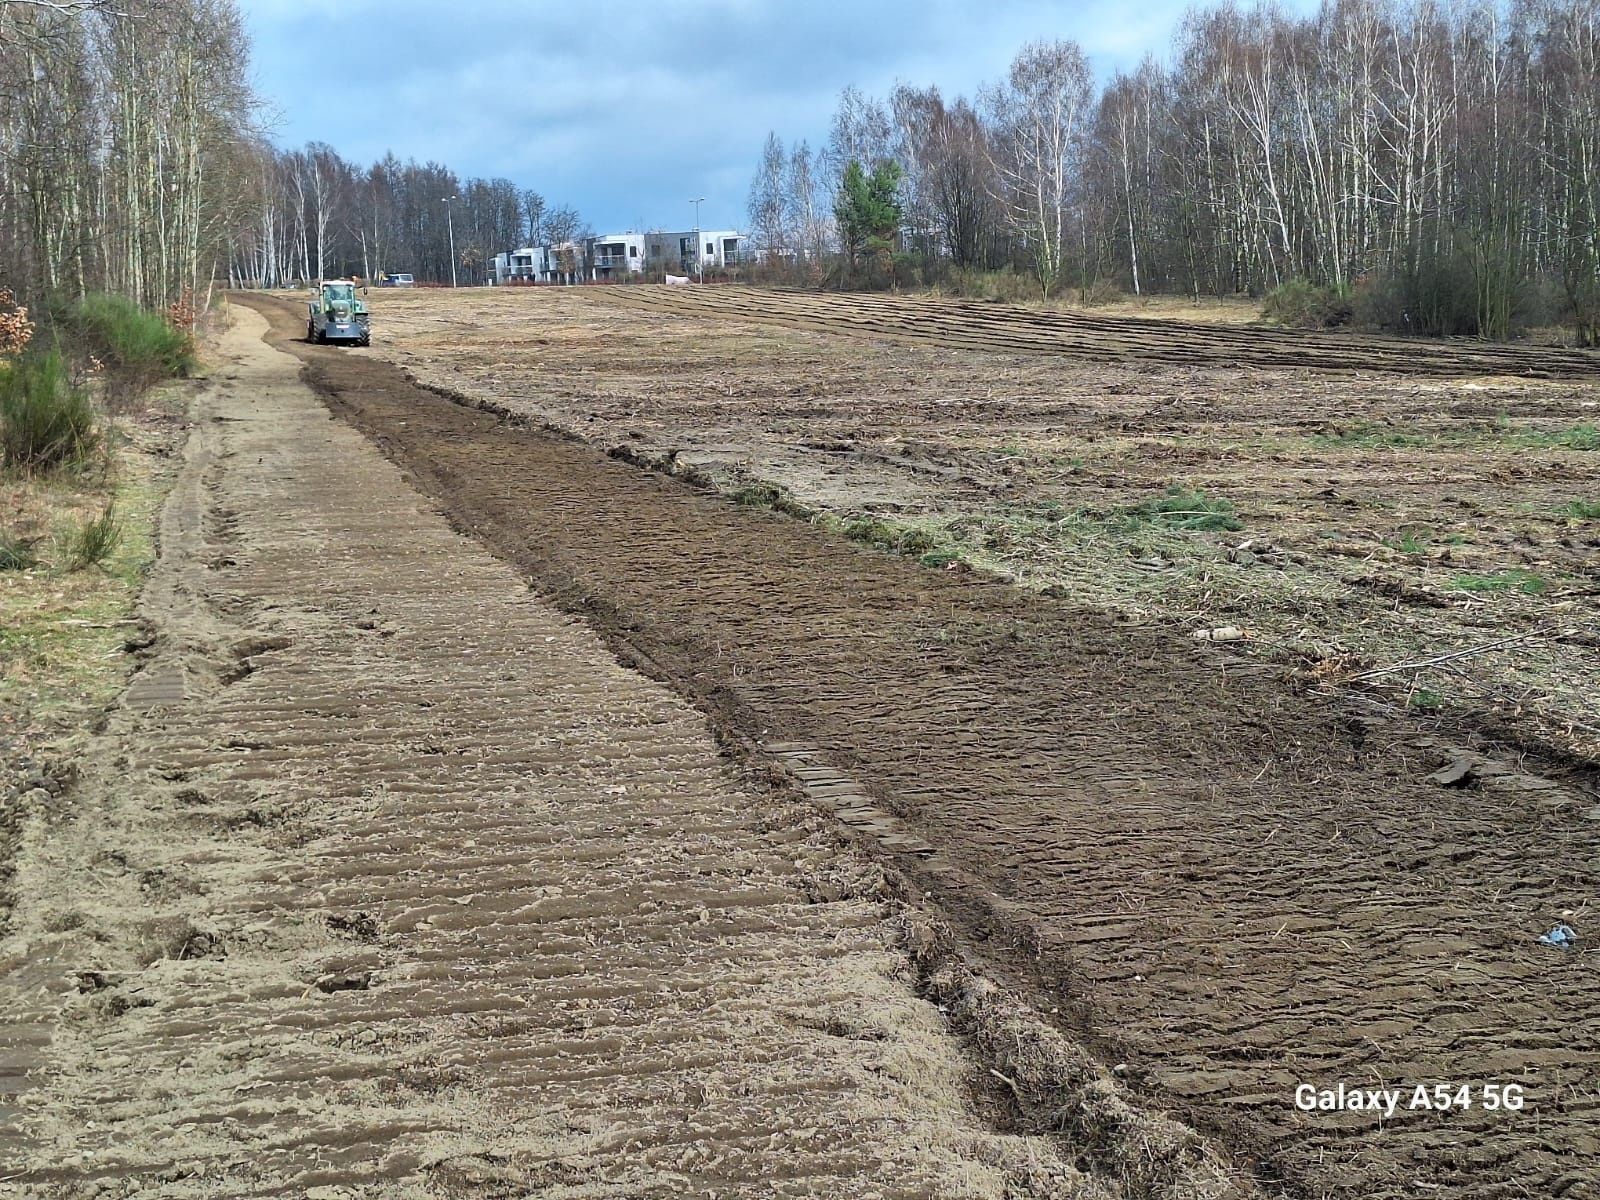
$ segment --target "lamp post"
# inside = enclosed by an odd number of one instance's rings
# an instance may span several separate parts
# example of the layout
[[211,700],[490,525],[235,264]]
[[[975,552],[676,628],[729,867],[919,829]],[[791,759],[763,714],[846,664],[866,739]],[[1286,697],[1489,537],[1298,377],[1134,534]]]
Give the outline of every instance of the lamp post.
[[453,233],[453,211],[451,207],[451,202],[458,199],[453,195],[442,198],[447,210],[447,226],[449,233],[449,245],[450,251],[452,288],[457,287],[457,273],[456,254]]
[[703,254],[701,242],[700,217],[700,204],[704,202],[705,198],[694,198],[691,202],[695,207],[694,239],[694,248],[697,267],[697,282],[703,284]]

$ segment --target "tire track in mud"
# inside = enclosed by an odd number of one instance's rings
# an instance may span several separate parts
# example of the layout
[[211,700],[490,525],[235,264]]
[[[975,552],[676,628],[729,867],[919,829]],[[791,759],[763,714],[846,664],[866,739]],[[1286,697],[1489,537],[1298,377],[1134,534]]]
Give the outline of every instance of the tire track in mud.
[[[1533,940],[1559,912],[1583,907],[1600,872],[1586,780],[1543,780],[1512,769],[1451,791],[1424,781],[1455,748],[1409,725],[1354,715],[1296,692],[1274,671],[984,581],[935,572],[828,537],[787,518],[737,508],[568,440],[424,390],[373,358],[296,347],[333,410],[366,431],[465,527],[711,712],[736,741],[797,747],[893,817],[908,843],[881,849],[956,918],[971,946],[1113,1063],[1146,1104],[1169,1108],[1222,1139],[1295,1195],[1412,1197],[1419,1182],[1453,1196],[1593,1195],[1600,1150],[1595,1131],[1600,989],[1581,957],[1542,950]],[[1294,1085],[1511,1081],[1530,1089],[1527,1114],[1306,1115],[1291,1104]]]
[[[1060,1158],[1047,1137],[993,1133],[969,1108],[970,1066],[934,1005],[914,995],[881,870],[851,853],[807,810],[739,781],[720,758],[701,715],[666,688],[620,665],[589,630],[532,595],[512,571],[454,532],[350,427],[332,420],[250,316],[228,344],[236,362],[196,403],[196,426],[161,527],[162,553],[143,605],[160,638],[85,768],[63,822],[34,832],[19,872],[18,932],[0,948],[7,1043],[0,1060],[0,1106],[26,1116],[0,1140],[0,1194],[27,1196],[332,1197],[982,1197],[1056,1195],[1113,1200],[1119,1190]],[[952,987],[971,1011],[981,998],[971,980]],[[1206,1161],[1191,1136],[1174,1155]]]
[[817,331],[933,343],[944,347],[985,351],[1068,355],[1102,361],[1145,360],[1184,365],[1236,365],[1328,371],[1366,371],[1425,376],[1517,375],[1544,378],[1591,378],[1600,376],[1600,352],[1455,340],[1424,340],[1303,332],[1035,310],[969,301],[861,293],[820,293],[723,285],[701,288],[630,285],[588,289],[595,299],[643,310],[771,323]]

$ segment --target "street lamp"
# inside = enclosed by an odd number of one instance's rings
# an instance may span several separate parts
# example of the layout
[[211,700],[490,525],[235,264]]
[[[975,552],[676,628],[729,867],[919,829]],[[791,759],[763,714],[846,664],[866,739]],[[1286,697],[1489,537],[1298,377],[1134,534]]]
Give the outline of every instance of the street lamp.
[[442,198],[447,210],[447,225],[449,232],[449,240],[452,288],[457,287],[456,260],[456,254],[453,233],[453,211],[451,207],[451,202],[459,198],[454,195]]
[[694,246],[697,269],[697,282],[703,283],[703,270],[704,262],[701,241],[700,218],[700,204],[704,202],[705,198],[694,198],[691,202],[695,207]]

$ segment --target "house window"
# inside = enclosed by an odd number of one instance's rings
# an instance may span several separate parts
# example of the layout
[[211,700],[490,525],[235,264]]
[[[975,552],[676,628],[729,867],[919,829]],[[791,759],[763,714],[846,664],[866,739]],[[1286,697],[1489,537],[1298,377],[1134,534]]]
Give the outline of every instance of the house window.
[[709,255],[714,255],[715,252],[714,243],[706,243],[705,248],[705,253]]
[[638,247],[630,245],[628,249],[629,258],[638,258]]

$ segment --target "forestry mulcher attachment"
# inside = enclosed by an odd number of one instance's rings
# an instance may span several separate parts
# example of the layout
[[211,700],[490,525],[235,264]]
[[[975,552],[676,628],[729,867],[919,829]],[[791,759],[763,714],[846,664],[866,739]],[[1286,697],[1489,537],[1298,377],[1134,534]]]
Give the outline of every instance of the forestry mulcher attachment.
[[340,342],[365,346],[370,344],[370,315],[366,304],[358,297],[355,283],[350,280],[329,280],[323,282],[309,305],[307,340],[318,343]]

